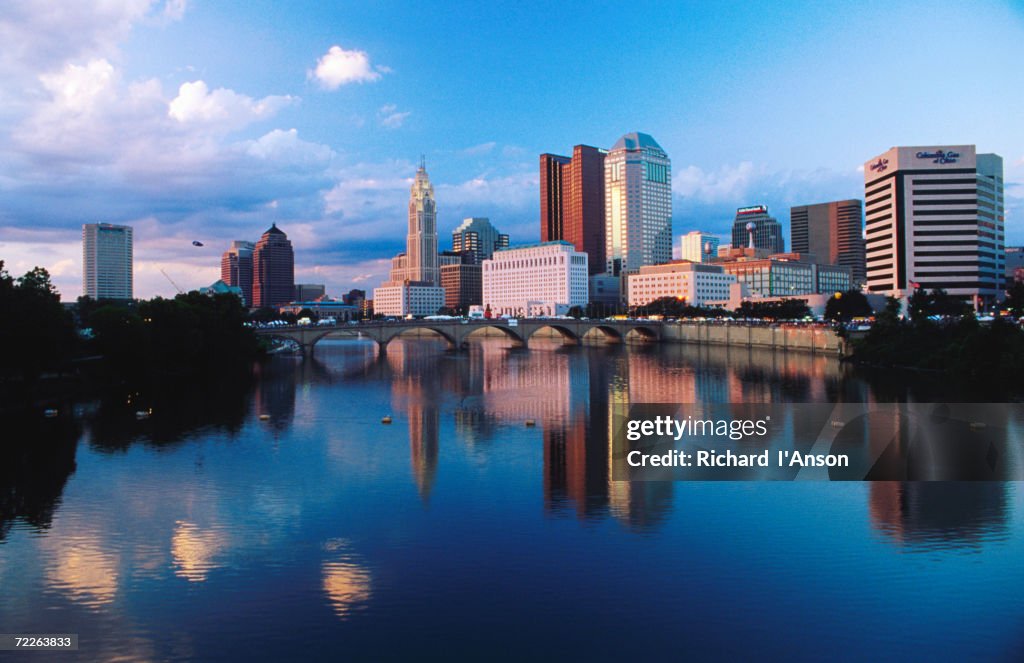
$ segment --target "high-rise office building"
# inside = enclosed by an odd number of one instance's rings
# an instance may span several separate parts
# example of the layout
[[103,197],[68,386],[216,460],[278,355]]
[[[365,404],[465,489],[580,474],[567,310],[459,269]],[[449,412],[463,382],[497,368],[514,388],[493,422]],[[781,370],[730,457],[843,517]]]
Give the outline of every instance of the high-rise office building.
[[252,242],[236,240],[232,242],[231,247],[221,255],[221,280],[228,286],[240,288],[244,306],[253,306],[253,251],[256,246]]
[[425,169],[425,164],[422,159],[410,191],[407,240],[407,250],[393,259],[389,279],[374,291],[374,306],[376,314],[391,315],[431,315],[444,305],[444,292],[440,285],[440,258],[438,252],[436,224],[436,205],[433,188]]
[[634,132],[621,137],[606,156],[604,166],[605,178],[606,272],[616,276],[625,273],[636,273],[641,266],[667,263],[672,257],[672,226],[671,167],[669,157],[650,135]]
[[792,252],[813,255],[821,262],[850,268],[854,283],[859,286],[866,281],[866,273],[863,236],[863,206],[859,199],[838,201],[792,207],[790,218]]
[[484,260],[492,257],[495,250],[509,247],[509,235],[500,233],[486,217],[471,217],[465,219],[453,232],[452,243],[453,251],[460,253],[469,253],[472,263],[479,264]]
[[439,282],[438,261],[438,248],[436,224],[436,205],[433,188],[425,168],[425,162],[421,161],[411,188],[409,204],[406,261],[406,280],[420,282],[437,286]]
[[765,249],[772,253],[785,253],[785,244],[781,224],[769,214],[767,206],[763,205],[756,205],[739,208],[735,217],[732,232],[732,246],[761,249]]
[[261,237],[254,247],[253,256],[253,265],[252,306],[260,308],[279,306],[291,302],[294,292],[294,255],[291,243],[286,234],[273,224]]
[[720,241],[717,236],[704,233],[700,231],[692,231],[681,237],[681,249],[680,258],[694,262],[711,262],[717,255]]
[[1015,279],[1019,269],[1024,269],[1024,247],[1016,246],[1018,247],[1005,247],[1005,267],[1004,272],[1005,280],[1008,284]]
[[974,145],[894,147],[864,163],[865,191],[867,284],[870,291],[906,296],[915,288],[933,289],[940,288],[962,299],[989,303],[1002,293],[1005,275],[1003,167],[1002,158],[994,154],[978,154]]
[[541,206],[541,241],[565,240],[573,244],[577,251],[588,253],[589,267],[594,274],[604,270],[606,242],[604,164],[606,152],[598,148],[584,145],[575,145],[572,158],[550,154],[542,154],[540,158]]
[[133,299],[133,229],[128,226],[115,225],[107,223],[83,224],[83,294],[94,299]]
[[546,153],[540,155],[540,171],[539,175],[540,189],[540,233],[542,242],[561,240],[565,236],[563,199],[564,175],[563,168],[572,160],[568,157]]

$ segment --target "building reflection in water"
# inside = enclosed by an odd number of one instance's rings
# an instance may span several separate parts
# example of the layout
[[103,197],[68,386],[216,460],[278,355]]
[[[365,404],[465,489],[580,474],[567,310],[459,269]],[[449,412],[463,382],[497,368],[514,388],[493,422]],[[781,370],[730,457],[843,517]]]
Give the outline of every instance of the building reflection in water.
[[[828,356],[717,346],[670,345],[623,348],[614,346],[562,347],[557,340],[533,339],[530,351],[514,350],[507,341],[472,343],[468,353],[448,354],[442,340],[402,339],[391,342],[384,360],[360,369],[362,377],[389,381],[393,411],[407,417],[412,475],[421,499],[428,500],[438,473],[441,417],[446,397],[452,400],[455,437],[471,448],[493,437],[499,426],[534,420],[540,429],[543,448],[543,508],[552,514],[571,513],[581,519],[614,517],[630,529],[640,531],[658,527],[669,515],[674,499],[674,482],[612,481],[612,459],[628,450],[614,448],[613,423],[616,412],[624,414],[635,403],[872,403],[877,399],[872,383],[850,375],[850,367]],[[975,540],[997,531],[1006,518],[1005,491],[999,483],[951,488],[938,484],[880,484],[871,486],[871,515],[877,526],[900,541]],[[878,420],[865,427],[849,426],[838,439],[845,452],[875,458],[898,431],[891,421]],[[294,407],[294,384],[279,387],[284,412]],[[794,433],[802,436],[818,432],[803,429],[794,422]],[[274,388],[263,397],[280,393]],[[961,508],[951,508],[958,498]]]
[[311,371],[317,362],[313,361],[305,362],[289,357],[283,357],[256,366],[254,370],[259,381],[253,396],[253,410],[258,415],[270,415],[267,424],[276,430],[285,430],[291,425],[295,412],[297,387],[304,371]]
[[444,361],[444,356],[426,352],[413,341],[399,340],[389,344],[386,360],[391,372],[391,388],[392,408],[397,412],[403,412],[408,421],[408,428],[412,474],[421,500],[429,500],[436,478],[439,452],[440,400],[445,386],[452,388],[453,384],[444,385],[446,371],[439,370],[440,366],[451,363]]
[[878,482],[869,483],[869,511],[872,525],[893,541],[910,549],[977,548],[984,542],[1005,538],[1008,534],[1008,503],[1005,483],[995,481],[967,482]]

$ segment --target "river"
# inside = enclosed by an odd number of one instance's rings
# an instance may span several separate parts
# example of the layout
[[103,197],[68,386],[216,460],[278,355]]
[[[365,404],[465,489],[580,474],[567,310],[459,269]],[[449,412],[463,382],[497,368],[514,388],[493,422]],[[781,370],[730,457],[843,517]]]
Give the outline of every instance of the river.
[[78,653],[20,654],[18,660],[630,660],[639,657],[817,660],[1018,660],[1024,650],[1024,512],[1019,482],[623,482],[610,480],[609,402],[819,403],[961,396],[947,384],[865,375],[831,357],[694,346],[562,346],[556,339],[534,339],[529,350],[513,349],[504,339],[484,339],[455,355],[434,339],[395,340],[379,360],[372,342],[328,340],[317,346],[315,360],[276,356],[244,387],[207,384],[161,394],[132,394],[64,405],[59,417],[14,423],[0,469],[0,633],[79,633]]

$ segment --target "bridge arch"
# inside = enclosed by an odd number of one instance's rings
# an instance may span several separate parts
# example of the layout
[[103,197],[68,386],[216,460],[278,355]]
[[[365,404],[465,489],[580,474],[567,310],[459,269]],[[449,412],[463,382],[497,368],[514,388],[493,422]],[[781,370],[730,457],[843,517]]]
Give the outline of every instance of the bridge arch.
[[521,344],[526,343],[526,338],[516,329],[503,324],[485,324],[475,323],[470,325],[466,325],[464,332],[461,336],[461,344],[464,345],[468,338],[480,331],[486,329],[496,329],[515,342]]
[[600,324],[596,324],[589,327],[583,335],[583,339],[588,336],[593,336],[595,332],[599,333],[607,342],[614,343],[620,343],[624,341],[625,335],[622,330],[610,325]]
[[440,326],[426,325],[416,325],[407,327],[388,330],[383,330],[379,337],[375,338],[381,350],[385,349],[388,344],[391,341],[411,331],[417,331],[428,330],[438,335],[448,342],[449,346],[457,349],[459,346],[459,340],[447,330]]
[[636,325],[629,328],[624,335],[624,338],[628,338],[630,334],[634,333],[642,338],[646,341],[656,341],[661,339],[660,329],[651,326],[643,325]]
[[527,341],[534,336],[538,331],[549,328],[559,333],[562,338],[575,344],[580,343],[581,337],[577,332],[562,324],[556,322],[546,321],[540,321],[529,330],[526,334]]

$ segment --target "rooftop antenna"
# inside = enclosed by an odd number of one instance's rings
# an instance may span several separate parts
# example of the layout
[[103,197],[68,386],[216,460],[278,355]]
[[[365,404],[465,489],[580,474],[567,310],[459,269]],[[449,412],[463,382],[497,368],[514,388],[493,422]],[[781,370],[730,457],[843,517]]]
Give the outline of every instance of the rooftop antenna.
[[419,170],[425,170],[425,155],[421,154],[420,164],[419,168],[421,169]]

